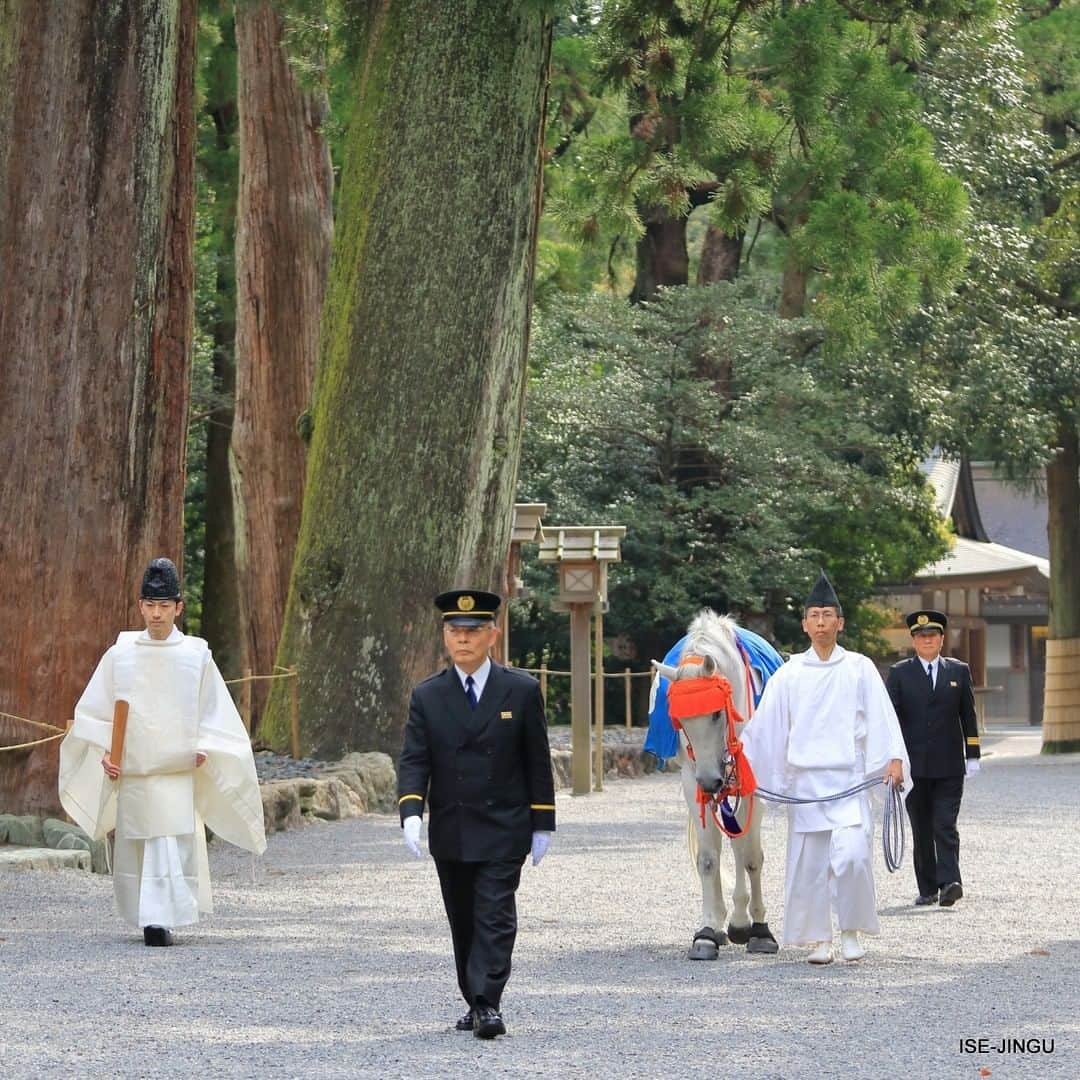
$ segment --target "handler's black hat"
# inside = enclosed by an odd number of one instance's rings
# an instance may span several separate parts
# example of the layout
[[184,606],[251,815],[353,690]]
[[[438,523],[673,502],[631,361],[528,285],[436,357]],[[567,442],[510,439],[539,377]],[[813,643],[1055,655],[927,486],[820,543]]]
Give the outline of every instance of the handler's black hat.
[[170,559],[162,557],[153,559],[148,565],[144,573],[140,594],[141,599],[172,600],[181,600],[181,594],[179,578],[176,566]]
[[481,626],[493,622],[496,618],[501,599],[497,594],[479,590],[466,589],[448,591],[438,595],[434,602],[441,612],[444,624],[463,626]]
[[841,607],[838,597],[832,584],[823,570],[820,570],[818,578],[804,604],[804,610],[816,607],[834,607],[839,611]]
[[938,631],[944,634],[948,621],[945,613],[933,610],[927,609],[913,612],[906,616],[906,623],[912,635],[922,632]]

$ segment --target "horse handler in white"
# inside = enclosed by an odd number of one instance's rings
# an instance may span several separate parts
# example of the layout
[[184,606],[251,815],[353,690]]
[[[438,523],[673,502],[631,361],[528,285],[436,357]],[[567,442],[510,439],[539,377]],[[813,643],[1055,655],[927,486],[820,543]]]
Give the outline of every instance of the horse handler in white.
[[804,605],[802,626],[813,647],[793,656],[768,682],[758,708],[740,737],[761,788],[808,801],[790,807],[783,935],[783,944],[811,947],[810,964],[829,964],[833,958],[833,910],[841,932],[841,954],[846,961],[857,961],[866,955],[858,933],[879,934],[872,864],[873,816],[867,790],[837,801],[816,801],[847,790],[879,773],[886,784],[902,784],[910,771],[900,726],[882,680],[869,657],[843,649],[836,641],[845,623],[839,599],[823,571]]

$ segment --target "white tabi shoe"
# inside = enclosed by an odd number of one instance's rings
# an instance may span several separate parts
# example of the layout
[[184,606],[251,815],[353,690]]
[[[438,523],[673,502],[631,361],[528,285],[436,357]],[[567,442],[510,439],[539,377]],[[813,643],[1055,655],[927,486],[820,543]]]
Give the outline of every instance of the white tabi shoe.
[[841,951],[845,962],[855,962],[866,956],[865,948],[861,945],[857,930],[841,931]]
[[830,941],[825,941],[817,944],[807,959],[809,964],[820,965],[826,965],[833,962],[833,958],[832,945]]

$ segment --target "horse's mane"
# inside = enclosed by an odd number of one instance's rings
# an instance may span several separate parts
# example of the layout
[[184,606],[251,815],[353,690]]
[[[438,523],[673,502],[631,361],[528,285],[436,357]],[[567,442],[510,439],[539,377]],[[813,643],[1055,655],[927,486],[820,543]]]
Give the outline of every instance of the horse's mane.
[[689,627],[685,643],[680,655],[680,660],[687,656],[709,656],[716,662],[721,672],[738,685],[735,678],[742,669],[742,660],[739,652],[735,633],[736,623],[730,616],[717,614],[706,607],[694,618]]

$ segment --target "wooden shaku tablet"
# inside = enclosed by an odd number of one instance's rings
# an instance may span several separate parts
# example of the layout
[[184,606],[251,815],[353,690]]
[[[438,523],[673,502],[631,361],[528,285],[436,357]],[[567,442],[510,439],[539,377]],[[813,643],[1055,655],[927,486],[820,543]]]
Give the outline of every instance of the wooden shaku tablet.
[[110,758],[112,764],[119,768],[121,764],[128,716],[129,702],[122,700],[116,700],[114,707],[114,712]]

